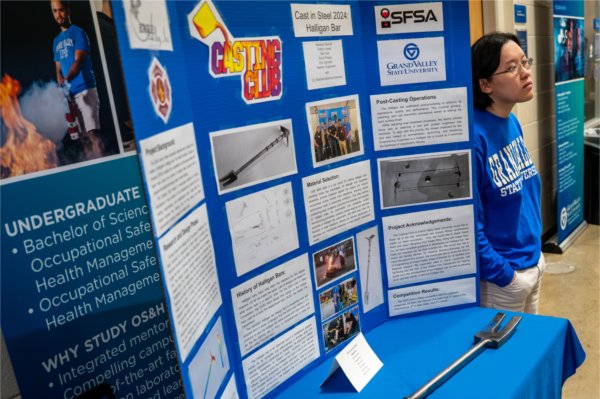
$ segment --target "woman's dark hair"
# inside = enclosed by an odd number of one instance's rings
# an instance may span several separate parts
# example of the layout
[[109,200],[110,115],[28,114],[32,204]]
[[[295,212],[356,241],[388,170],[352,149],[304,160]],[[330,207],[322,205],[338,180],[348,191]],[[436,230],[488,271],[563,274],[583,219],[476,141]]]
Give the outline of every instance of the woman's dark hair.
[[499,66],[501,55],[501,49],[504,44],[509,41],[513,41],[521,47],[521,44],[517,36],[511,33],[493,32],[483,36],[474,43],[471,47],[472,71],[472,77],[474,106],[478,109],[486,110],[494,101],[486,94],[481,91],[479,83],[479,79],[489,79]]

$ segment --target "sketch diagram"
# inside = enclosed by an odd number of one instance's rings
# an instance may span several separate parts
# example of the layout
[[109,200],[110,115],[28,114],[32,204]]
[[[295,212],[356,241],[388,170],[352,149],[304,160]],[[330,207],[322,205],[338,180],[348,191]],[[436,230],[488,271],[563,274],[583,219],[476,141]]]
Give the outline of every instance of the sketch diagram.
[[457,154],[453,153],[440,156],[430,155],[426,157],[380,160],[382,199],[384,208],[389,207],[408,205],[425,202],[431,202],[466,198],[470,197],[470,177],[468,153]]
[[298,247],[298,239],[291,183],[285,183],[226,203],[227,214],[234,256],[237,275],[240,276]]

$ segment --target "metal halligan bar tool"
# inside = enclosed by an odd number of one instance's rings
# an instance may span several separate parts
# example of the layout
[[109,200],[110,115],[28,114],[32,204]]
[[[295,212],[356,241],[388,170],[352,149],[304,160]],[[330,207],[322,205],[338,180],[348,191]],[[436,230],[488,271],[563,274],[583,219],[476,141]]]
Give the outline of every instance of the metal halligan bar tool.
[[484,329],[476,333],[474,337],[474,346],[441,372],[416,391],[403,399],[419,399],[427,397],[429,395],[487,348],[498,349],[509,340],[516,330],[517,326],[521,320],[521,316],[513,316],[505,325],[501,330],[500,326],[506,315],[498,312]]
[[280,126],[281,134],[258,153],[248,161],[239,168],[237,170],[229,172],[227,175],[219,179],[219,182],[223,184],[223,186],[227,186],[231,184],[237,180],[237,176],[245,169],[272,148],[278,143],[284,139],[286,140],[286,146],[290,145],[289,144],[289,140],[290,130],[283,126]]

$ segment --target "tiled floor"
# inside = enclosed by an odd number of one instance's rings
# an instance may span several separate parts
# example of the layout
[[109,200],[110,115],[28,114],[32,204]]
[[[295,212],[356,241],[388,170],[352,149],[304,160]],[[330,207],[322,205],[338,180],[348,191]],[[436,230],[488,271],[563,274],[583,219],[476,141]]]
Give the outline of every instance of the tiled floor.
[[578,369],[577,373],[568,380],[563,387],[563,399],[600,399],[600,370],[599,366],[600,348],[600,322],[599,318],[600,308],[599,274],[600,264],[600,228],[596,225],[589,225],[585,231],[563,255],[551,254],[546,254],[546,263],[560,263],[574,266],[576,271],[566,274],[545,274],[543,282],[540,306],[540,314],[562,317],[570,320],[574,327],[587,355],[585,363]]

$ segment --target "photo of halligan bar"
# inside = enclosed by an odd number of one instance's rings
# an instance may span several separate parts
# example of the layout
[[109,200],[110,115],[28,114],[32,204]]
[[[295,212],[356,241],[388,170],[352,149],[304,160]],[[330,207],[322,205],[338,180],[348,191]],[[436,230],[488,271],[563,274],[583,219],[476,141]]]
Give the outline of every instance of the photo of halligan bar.
[[266,181],[296,173],[296,163],[291,120],[288,119],[220,131],[211,133],[211,140],[217,185],[220,194]]

